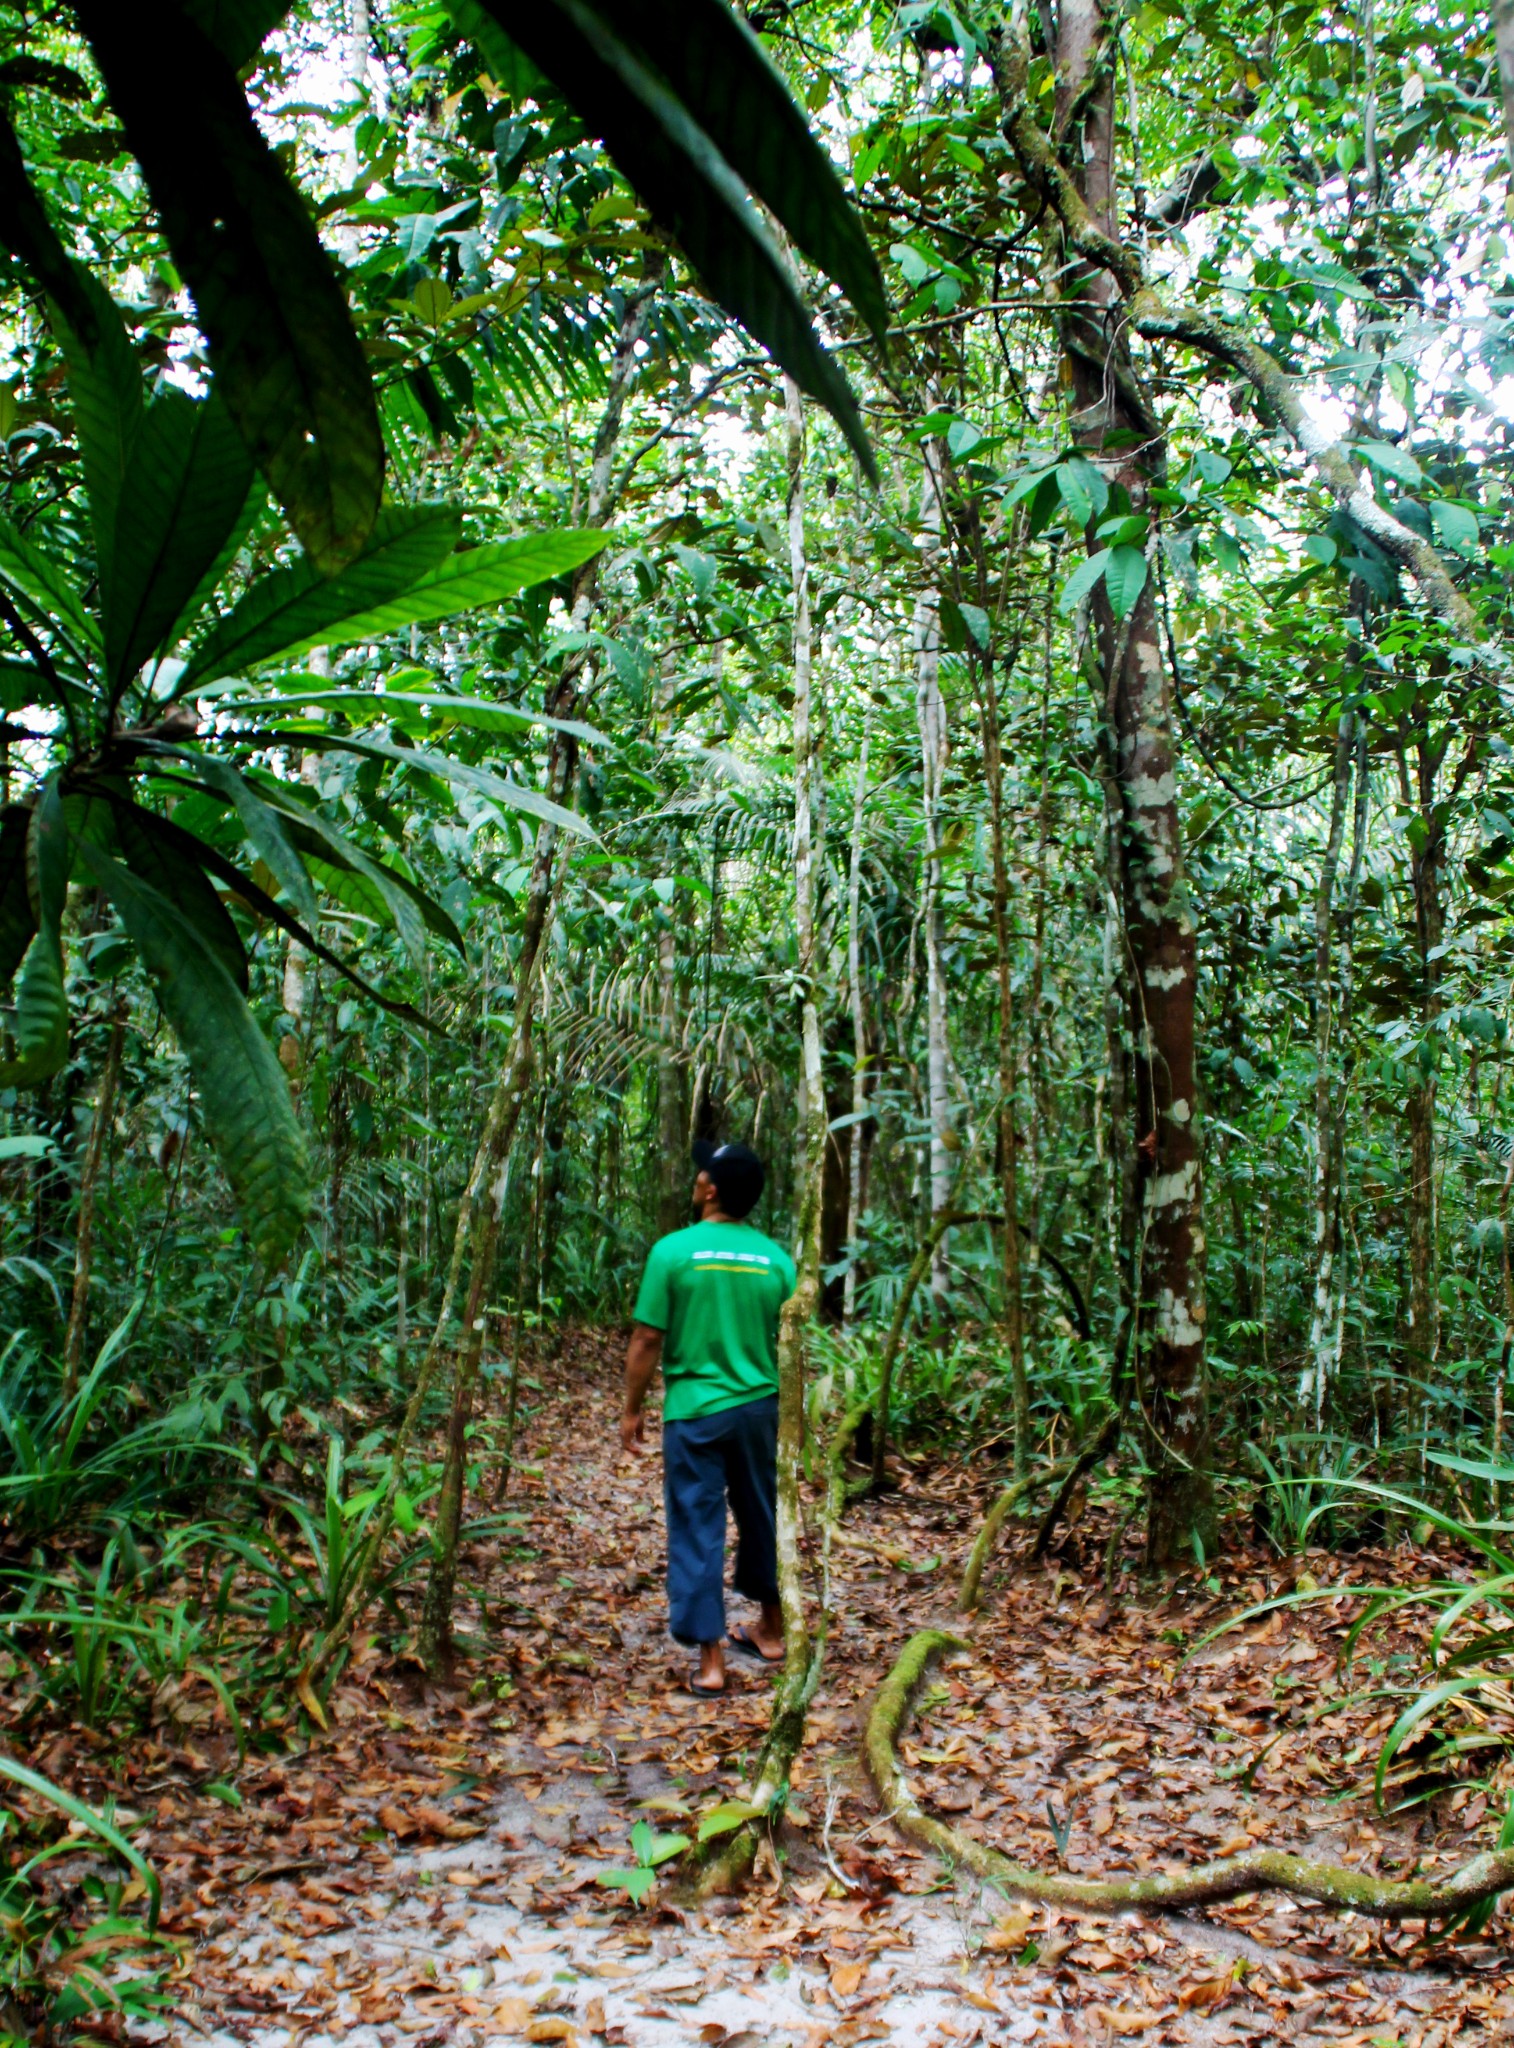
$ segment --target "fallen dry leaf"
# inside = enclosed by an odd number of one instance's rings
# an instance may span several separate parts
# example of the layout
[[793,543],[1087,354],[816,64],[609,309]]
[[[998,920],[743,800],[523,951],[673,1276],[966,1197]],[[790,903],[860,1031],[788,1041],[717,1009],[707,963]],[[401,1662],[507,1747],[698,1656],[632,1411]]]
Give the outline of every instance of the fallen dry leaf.
[[1149,2011],[1130,2008],[1112,2008],[1100,2005],[1093,2008],[1095,2014],[1113,2032],[1120,2035],[1131,2035],[1146,2031],[1158,2023],[1158,2015]]
[[830,1989],[840,1997],[850,1998],[856,1994],[867,1971],[867,1962],[847,1962],[834,1968],[830,1975]]
[[1201,1980],[1182,1989],[1178,1995],[1178,2003],[1183,2010],[1206,2010],[1218,2005],[1235,1989],[1235,1980],[1228,1976]]

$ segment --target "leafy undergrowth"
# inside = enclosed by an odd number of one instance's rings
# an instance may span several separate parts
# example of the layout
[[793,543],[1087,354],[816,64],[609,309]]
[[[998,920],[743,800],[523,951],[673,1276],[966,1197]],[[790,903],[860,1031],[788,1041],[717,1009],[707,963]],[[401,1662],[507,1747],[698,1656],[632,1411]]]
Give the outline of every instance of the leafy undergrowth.
[[[1346,2041],[1376,2048],[1502,2037],[1514,2014],[1501,1914],[1483,1936],[1426,1945],[1423,1928],[1386,1929],[1273,1900],[1238,1902],[1199,1918],[1094,1920],[989,1900],[899,1844],[872,1801],[856,1757],[862,1714],[909,1630],[951,1616],[956,1567],[991,1492],[982,1465],[904,1468],[899,1492],[854,1510],[834,1555],[839,1617],[789,1816],[747,1895],[687,1914],[671,1900],[680,1857],[669,1854],[639,1911],[603,1880],[641,1861],[632,1839],[696,1833],[701,1817],[737,1796],[766,1719],[766,1674],[741,1668],[714,1704],[679,1692],[687,1664],[662,1633],[660,1467],[613,1455],[618,1344],[581,1335],[546,1381],[511,1500],[524,1523],[468,1553],[457,1684],[438,1689],[370,1637],[330,1697],[327,1730],[291,1695],[286,1754],[242,1760],[216,1702],[200,1724],[122,1746],[59,1723],[33,1732],[32,1761],[97,1804],[110,1799],[165,1881],[165,1928],[189,1944],[167,2027],[132,2025],[140,2039],[466,2048],[492,2041],[754,2044],[1169,2041]],[[1299,1569],[1240,1550],[1168,1591],[1107,1597],[1102,1566],[1109,1532],[1092,1510],[1043,1569],[1025,1572],[1007,1550],[989,1577],[970,1655],[941,1673],[904,1745],[915,1783],[935,1809],[1021,1858],[1083,1872],[1140,1870],[1267,1841],[1393,1873],[1441,1868],[1490,1843],[1503,1808],[1466,1783],[1387,1820],[1372,1806],[1372,1763],[1399,1703],[1371,1692],[1416,1645],[1403,1614],[1342,1692],[1335,1653],[1357,1607],[1314,1602],[1262,1617],[1186,1656],[1219,1622],[1295,1583]],[[1361,1583],[1407,1582],[1447,1566],[1408,1550],[1355,1553],[1348,1570]],[[1431,1790],[1407,1755],[1394,1788],[1399,1798]]]

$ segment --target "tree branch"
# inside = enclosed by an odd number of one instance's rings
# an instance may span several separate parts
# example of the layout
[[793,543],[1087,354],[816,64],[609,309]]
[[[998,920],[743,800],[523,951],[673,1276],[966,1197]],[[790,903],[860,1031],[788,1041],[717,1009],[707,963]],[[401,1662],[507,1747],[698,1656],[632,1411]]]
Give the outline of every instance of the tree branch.
[[1263,411],[1274,417],[1308,458],[1331,496],[1415,582],[1428,606],[1502,679],[1510,673],[1506,657],[1483,638],[1475,609],[1457,586],[1435,548],[1380,505],[1356,470],[1347,449],[1309,413],[1295,384],[1270,353],[1219,318],[1200,309],[1168,304],[1145,276],[1139,251],[1100,230],[1053,144],[1031,114],[1025,91],[1025,52],[1007,30],[992,53],[1003,113],[1003,129],[1028,175],[1055,210],[1070,245],[1090,264],[1111,274],[1121,291],[1129,324],[1146,339],[1178,341],[1233,368],[1250,383]]

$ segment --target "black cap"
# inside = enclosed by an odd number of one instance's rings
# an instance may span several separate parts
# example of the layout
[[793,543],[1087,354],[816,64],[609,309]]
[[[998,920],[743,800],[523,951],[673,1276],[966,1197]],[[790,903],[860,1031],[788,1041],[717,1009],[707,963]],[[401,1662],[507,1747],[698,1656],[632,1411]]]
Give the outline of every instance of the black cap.
[[732,1218],[744,1218],[755,1205],[763,1192],[765,1176],[761,1161],[751,1149],[741,1144],[715,1145],[707,1141],[697,1141],[692,1148],[693,1162],[713,1180],[723,1208]]

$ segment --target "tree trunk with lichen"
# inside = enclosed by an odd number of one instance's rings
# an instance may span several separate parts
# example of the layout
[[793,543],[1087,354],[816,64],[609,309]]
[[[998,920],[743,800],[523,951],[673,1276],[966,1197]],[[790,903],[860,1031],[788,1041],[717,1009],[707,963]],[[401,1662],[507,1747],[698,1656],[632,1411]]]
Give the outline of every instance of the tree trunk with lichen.
[[852,1038],[852,1088],[848,1147],[847,1228],[848,1262],[843,1285],[842,1321],[849,1327],[855,1318],[858,1276],[858,1240],[865,1199],[866,1141],[864,1135],[869,1090],[867,1013],[862,978],[861,915],[863,853],[866,833],[866,805],[871,714],[870,704],[865,714],[856,778],[848,872],[847,976]]
[[1409,1149],[1406,1219],[1409,1265],[1409,1296],[1405,1356],[1409,1373],[1422,1381],[1428,1377],[1439,1349],[1439,1305],[1436,1272],[1436,1219],[1435,1138],[1438,1089],[1436,1031],[1442,1008],[1440,947],[1445,933],[1441,880],[1445,841],[1436,784],[1439,759],[1426,740],[1421,740],[1412,773],[1404,750],[1400,749],[1400,773],[1406,798],[1412,786],[1419,816],[1411,820],[1409,839],[1415,950],[1418,968],[1421,1035],[1416,1072],[1406,1097]]
[[[677,890],[658,909],[657,949],[659,999],[657,1069],[658,1138],[658,1195],[657,1228],[660,1237],[679,1228],[688,1221],[690,1181],[681,1035],[677,917]],[[677,843],[670,840],[666,861],[666,880],[676,881]]]
[[90,1133],[80,1171],[79,1194],[73,1285],[63,1353],[62,1401],[66,1404],[77,1393],[87,1341],[89,1292],[92,1278],[95,1224],[100,1176],[108,1153],[124,1051],[126,1012],[124,1001],[113,1008],[106,1053]]
[[[940,683],[940,564],[942,523],[942,449],[935,442],[927,443],[920,525],[922,564],[926,585],[916,602],[914,622],[917,721],[921,747],[923,825],[921,923],[926,972],[927,1051],[926,1088],[929,1125],[929,1181],[932,1214],[938,1213],[950,1198],[956,1137],[953,1123],[944,959],[945,937],[942,904],[942,797],[948,750],[946,709]],[[930,1285],[938,1303],[943,1302],[949,1285],[948,1240],[944,1233],[937,1240]]]
[[1025,1347],[1019,1235],[1019,1138],[1016,1120],[1016,1054],[1012,971],[1013,957],[1000,710],[992,650],[985,651],[979,667],[985,779],[990,811],[993,887],[992,912],[996,959],[998,1026],[998,1163],[1002,1204],[1006,1224],[1001,1238],[1004,1336],[1009,1359],[1014,1427],[1014,1464],[1017,1477],[1023,1478],[1029,1469],[1031,1422]]
[[803,1123],[795,1136],[795,1177],[798,1196],[797,1283],[781,1310],[778,1341],[777,1562],[785,1648],[766,1737],[753,1776],[750,1801],[762,1818],[738,1830],[690,1869],[688,1887],[698,1896],[730,1888],[749,1871],[758,1846],[758,1829],[781,1811],[821,1670],[826,1616],[811,1630],[806,1595],[800,1497],[805,1421],[805,1347],[820,1301],[822,1188],[827,1131],[820,1014],[819,881],[824,862],[823,815],[818,802],[823,764],[823,730],[813,686],[812,639],[804,515],[805,423],[800,389],[784,378],[788,481],[787,516],[793,613],[793,738],[795,814],[793,848],[799,1000],[800,1067],[804,1085]]
[[[1301,1393],[1317,1428],[1322,1426],[1327,1390],[1334,1371],[1337,1344],[1342,1171],[1344,1162],[1344,1081],[1337,1046],[1349,988],[1337,978],[1332,957],[1336,883],[1357,748],[1358,713],[1346,709],[1338,724],[1330,819],[1315,908],[1315,1102],[1314,1281],[1309,1360]],[[1348,924],[1362,852],[1364,808],[1358,792],[1358,826],[1347,888]]]
[[[1105,581],[1094,589],[1090,622],[1119,798],[1119,870],[1135,1051],[1133,1117],[1141,1180],[1141,1249],[1135,1276],[1133,1367],[1139,1378],[1149,1468],[1147,1546],[1149,1563],[1165,1567],[1213,1552],[1215,1523],[1204,1349],[1204,1252],[1195,1070],[1196,938],[1184,872],[1170,683],[1162,656],[1153,581],[1148,573],[1137,597],[1117,615]],[[1108,271],[1080,261],[1056,231],[1047,252],[1062,297],[1059,330],[1072,397],[1071,431],[1123,511],[1156,520],[1152,491],[1165,481],[1165,437],[1129,350],[1117,284]],[[1056,134],[1093,223],[1111,238],[1117,231],[1113,19],[1100,0],[1066,0],[1058,12]],[[1089,533],[1090,555],[1106,543]]]
[[806,443],[802,397],[796,385],[784,379],[788,453],[788,532],[793,600],[794,877],[800,1000],[800,1058],[804,1080],[805,1128],[799,1135],[797,1285],[781,1312],[779,1338],[778,1502],[778,1565],[786,1644],[778,1711],[801,1690],[811,1657],[800,1543],[799,1489],[804,1431],[804,1357],[806,1336],[820,1302],[821,1214],[826,1128],[818,980],[820,965],[818,887],[825,853],[817,832],[816,794],[823,769],[822,734],[815,704],[808,569],[804,527]]

